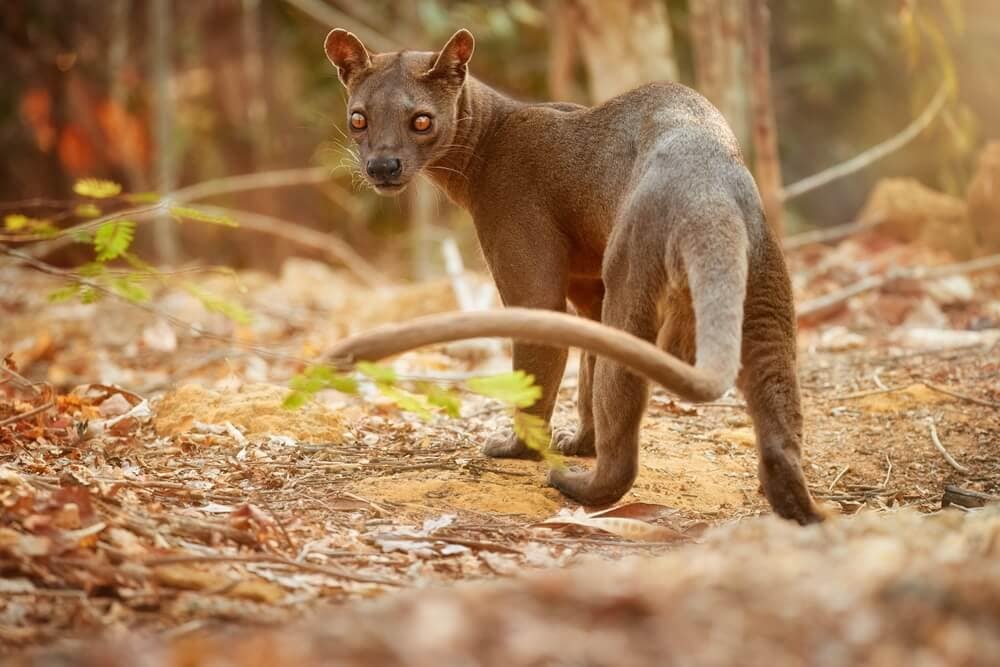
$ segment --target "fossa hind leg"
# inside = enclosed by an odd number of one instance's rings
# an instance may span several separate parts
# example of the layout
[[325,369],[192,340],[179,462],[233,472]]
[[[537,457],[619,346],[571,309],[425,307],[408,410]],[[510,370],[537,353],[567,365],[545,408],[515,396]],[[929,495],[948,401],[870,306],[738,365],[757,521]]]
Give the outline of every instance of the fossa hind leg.
[[810,496],[801,467],[802,415],[795,366],[796,346],[793,301],[788,275],[776,243],[768,238],[762,251],[765,257],[750,274],[745,311],[742,346],[742,367],[737,383],[745,397],[754,425],[759,456],[759,476],[765,495],[773,509],[780,516],[805,524],[823,520],[823,515]]
[[[631,487],[638,470],[638,435],[648,396],[648,381],[621,365],[599,357],[594,366],[592,397],[597,461],[593,471],[552,470],[549,477],[550,484],[569,497],[585,505],[605,505],[617,501]],[[655,340],[658,328],[656,297],[663,279],[662,262],[647,262],[632,258],[632,267],[626,254],[629,244],[621,237],[610,242],[604,268],[605,297],[603,301],[602,322],[651,342]]]
[[[553,433],[553,447],[559,452],[567,455],[584,456],[595,456],[595,436],[593,406],[593,380],[596,355],[581,351],[577,396],[577,407],[579,422],[575,430],[569,429],[562,429]],[[599,279],[571,281],[569,288],[569,298],[579,316],[600,322],[604,295],[603,282]]]

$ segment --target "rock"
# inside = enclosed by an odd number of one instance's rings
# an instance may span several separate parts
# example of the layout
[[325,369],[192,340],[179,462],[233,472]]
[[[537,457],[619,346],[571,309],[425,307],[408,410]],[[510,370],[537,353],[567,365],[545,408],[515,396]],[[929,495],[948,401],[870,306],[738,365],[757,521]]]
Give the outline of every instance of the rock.
[[825,351],[838,352],[862,348],[866,343],[866,339],[862,336],[850,331],[845,326],[832,326],[821,333],[817,348]]
[[911,329],[946,329],[949,323],[947,316],[943,313],[934,300],[928,298],[924,298],[911,310],[902,324],[903,327]]
[[939,304],[953,304],[966,303],[972,300],[975,294],[975,289],[969,278],[963,275],[953,275],[927,283],[927,291]]
[[946,250],[960,260],[973,256],[976,240],[972,227],[967,218],[966,204],[961,199],[929,189],[914,179],[905,178],[881,179],[871,193],[859,217],[860,221],[867,224],[881,224],[880,230],[901,241],[910,243],[915,242],[930,247]]
[[902,347],[915,350],[931,349],[936,350],[969,347],[978,345],[987,346],[1000,341],[1000,329],[990,329],[979,331],[971,331],[912,327],[898,330],[890,336],[891,340]]

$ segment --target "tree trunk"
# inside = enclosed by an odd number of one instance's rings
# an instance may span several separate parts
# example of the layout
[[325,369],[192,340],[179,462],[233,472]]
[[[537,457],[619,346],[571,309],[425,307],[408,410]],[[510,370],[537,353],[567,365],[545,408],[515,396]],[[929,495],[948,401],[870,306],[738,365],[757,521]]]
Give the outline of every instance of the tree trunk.
[[731,126],[742,147],[748,147],[750,136],[748,123],[749,113],[749,99],[747,85],[746,45],[743,36],[748,17],[749,2],[745,0],[690,0],[690,32],[693,54],[696,88],[720,110]]
[[548,56],[548,82],[551,99],[558,101],[577,101],[577,92],[574,80],[575,66],[577,62],[576,54],[577,46],[576,31],[574,21],[574,10],[566,0],[551,0],[548,9],[551,32]]
[[562,0],[572,14],[571,24],[575,24],[575,34],[589,77],[590,98],[596,104],[650,81],[677,79],[677,68],[674,56],[671,29],[666,4],[658,0]]
[[746,43],[750,55],[751,75],[753,91],[752,117],[755,176],[761,193],[765,213],[771,227],[779,238],[784,237],[784,226],[782,202],[782,182],[775,117],[772,101],[769,56],[769,24],[770,18],[766,0],[748,0],[747,5],[749,14],[746,26]]
[[[171,17],[172,4],[167,0],[154,0],[149,16],[149,27],[153,40],[152,54],[155,91],[155,131],[157,151],[156,168],[156,182],[159,190],[164,196],[176,188],[176,159],[173,139],[175,102],[170,83],[172,69],[171,48],[173,34]],[[153,232],[156,249],[160,261],[169,265],[176,265],[180,256],[180,248],[176,226],[166,214],[155,221]]]

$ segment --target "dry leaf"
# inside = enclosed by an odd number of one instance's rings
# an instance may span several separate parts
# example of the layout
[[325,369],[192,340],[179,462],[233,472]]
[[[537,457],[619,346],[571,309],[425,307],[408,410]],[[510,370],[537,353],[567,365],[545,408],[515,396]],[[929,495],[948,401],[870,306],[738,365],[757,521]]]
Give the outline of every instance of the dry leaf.
[[634,502],[589,514],[590,518],[606,517],[608,518],[612,517],[627,518],[647,520],[660,518],[669,515],[676,514],[676,509],[668,506],[654,503]]
[[611,517],[567,516],[550,519],[533,525],[531,527],[560,528],[575,526],[587,528],[616,535],[633,541],[656,542],[663,542],[684,541],[688,539],[684,534],[665,526],[661,526],[636,519]]
[[226,592],[227,596],[240,598],[257,602],[273,604],[282,600],[285,596],[285,590],[264,580],[256,579],[244,580],[239,582]]

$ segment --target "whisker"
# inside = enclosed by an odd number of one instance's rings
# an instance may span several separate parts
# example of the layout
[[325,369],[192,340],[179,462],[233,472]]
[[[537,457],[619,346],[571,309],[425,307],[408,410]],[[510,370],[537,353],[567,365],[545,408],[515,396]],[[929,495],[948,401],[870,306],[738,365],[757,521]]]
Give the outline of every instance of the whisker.
[[439,170],[447,172],[455,173],[463,178],[468,182],[469,180],[468,176],[462,172],[458,170],[452,168],[439,165],[429,165],[424,168],[431,170]]
[[330,126],[342,136],[345,141],[350,141],[350,139],[344,131],[340,128],[338,124],[335,123]]

